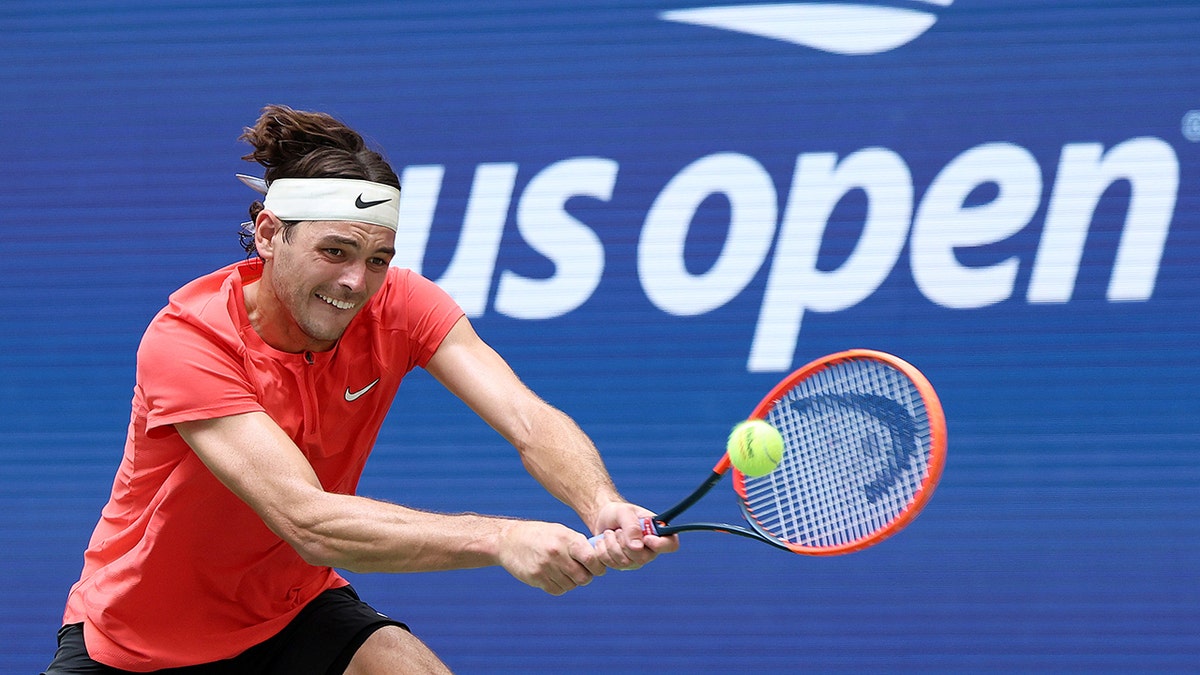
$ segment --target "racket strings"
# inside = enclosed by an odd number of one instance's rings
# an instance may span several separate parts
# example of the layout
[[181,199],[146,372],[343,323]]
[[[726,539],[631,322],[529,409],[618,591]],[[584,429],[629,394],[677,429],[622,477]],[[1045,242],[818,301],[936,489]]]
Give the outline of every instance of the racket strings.
[[818,548],[838,547],[867,538],[886,528],[912,504],[928,471],[931,440],[926,409],[919,390],[904,374],[888,364],[872,360],[844,360],[798,383],[770,409],[766,417],[784,436],[784,457],[777,469],[764,477],[746,478],[745,507],[753,522],[769,534],[788,543]]

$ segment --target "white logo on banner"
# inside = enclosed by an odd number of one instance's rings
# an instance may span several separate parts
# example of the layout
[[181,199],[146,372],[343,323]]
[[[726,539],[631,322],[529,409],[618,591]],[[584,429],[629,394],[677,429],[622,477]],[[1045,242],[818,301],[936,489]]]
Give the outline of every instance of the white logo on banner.
[[[765,267],[767,278],[746,367],[751,372],[783,371],[791,367],[805,315],[843,311],[871,297],[906,253],[914,284],[929,301],[952,310],[981,308],[1013,298],[1022,265],[1032,270],[1024,300],[1032,305],[1070,302],[1094,215],[1104,193],[1116,182],[1128,182],[1130,196],[1106,294],[1109,302],[1142,302],[1152,297],[1178,194],[1180,165],[1172,146],[1155,137],[1138,137],[1108,147],[1092,141],[1063,145],[1057,167],[1044,170],[1025,147],[1004,141],[970,147],[943,167],[922,194],[916,190],[907,161],[888,147],[867,147],[844,156],[822,152],[799,154],[790,180],[781,190],[761,162],[741,153],[717,153],[696,159],[667,180],[644,216],[636,253],[640,286],[650,303],[671,316],[695,316],[713,311],[734,300]],[[521,191],[516,190],[517,163],[480,164],[476,169],[455,253],[437,282],[455,297],[470,317],[483,316],[490,305],[499,314],[526,321],[561,316],[583,305],[596,292],[607,265],[605,246],[594,230],[569,212],[566,204],[576,196],[611,202],[621,167],[615,159],[576,156],[542,168]],[[405,167],[395,264],[420,272],[443,182],[444,166]],[[685,263],[685,243],[699,207],[712,195],[723,195],[730,207],[729,233],[715,262],[706,271],[692,272]],[[830,217],[842,197],[858,190],[867,198],[867,210],[861,234],[850,254],[836,269],[822,269],[817,259]],[[555,266],[552,276],[537,279],[496,267],[510,208],[515,203],[516,230],[527,245]],[[1002,242],[1030,225],[1043,207],[1040,241],[1036,248],[990,264],[963,264],[956,252]],[[984,205],[971,202],[970,194],[983,185],[995,186],[996,196]]]
[[772,3],[702,7],[661,12],[660,18],[669,21],[709,27],[784,41],[831,53],[846,55],[869,55],[890,51],[910,42],[931,28],[937,20],[937,15],[924,5],[948,7],[954,0],[915,0],[912,8],[874,5],[860,2],[822,2]]

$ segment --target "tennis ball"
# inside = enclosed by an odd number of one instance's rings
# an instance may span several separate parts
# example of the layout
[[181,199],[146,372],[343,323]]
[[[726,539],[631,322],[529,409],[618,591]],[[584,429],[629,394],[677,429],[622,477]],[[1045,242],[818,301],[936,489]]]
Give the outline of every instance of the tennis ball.
[[783,440],[779,432],[771,424],[759,419],[750,419],[737,424],[730,433],[727,443],[727,452],[733,466],[746,476],[755,477],[763,476],[774,470],[783,457]]

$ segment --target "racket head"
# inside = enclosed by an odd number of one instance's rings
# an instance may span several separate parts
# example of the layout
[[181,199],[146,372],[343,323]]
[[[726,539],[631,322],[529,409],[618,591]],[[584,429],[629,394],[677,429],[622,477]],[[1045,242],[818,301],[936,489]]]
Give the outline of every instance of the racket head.
[[733,467],[733,483],[747,521],[757,532],[797,553],[812,555],[838,555],[875,545],[909,525],[931,498],[944,468],[947,438],[944,413],[931,383],[914,367],[896,356],[874,350],[854,349],[822,357],[798,369],[778,384],[757,406],[750,417],[766,420],[779,430],[785,442],[780,466],[765,476],[750,478]]

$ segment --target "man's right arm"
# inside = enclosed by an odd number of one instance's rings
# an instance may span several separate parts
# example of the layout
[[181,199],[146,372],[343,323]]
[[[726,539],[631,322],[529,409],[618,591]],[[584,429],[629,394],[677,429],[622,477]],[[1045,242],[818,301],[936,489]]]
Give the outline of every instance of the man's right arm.
[[258,513],[268,527],[289,544],[310,564],[360,571],[413,572],[470,568],[499,565],[523,582],[556,595],[584,584],[605,570],[583,535],[559,524],[467,514],[451,515],[427,512],[365,498],[326,492],[305,456],[280,427],[264,413],[256,412],[174,425],[184,439],[219,480]]

